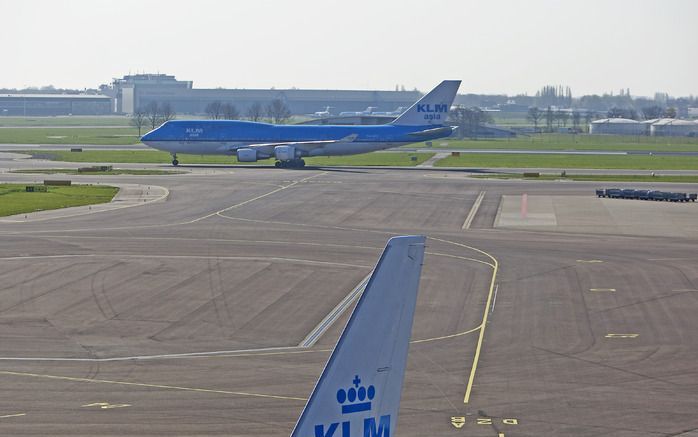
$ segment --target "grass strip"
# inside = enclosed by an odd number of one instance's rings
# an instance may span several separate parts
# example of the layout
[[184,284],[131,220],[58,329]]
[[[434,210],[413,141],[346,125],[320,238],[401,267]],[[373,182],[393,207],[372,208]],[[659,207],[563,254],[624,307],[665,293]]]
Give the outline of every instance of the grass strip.
[[46,192],[26,192],[26,186],[35,184],[0,184],[0,216],[7,216],[17,214],[95,204],[110,202],[117,193],[119,188],[109,186],[93,185],[48,186]]
[[84,128],[68,127],[63,128],[57,127],[52,128],[48,127],[37,127],[35,128],[0,128],[0,144],[54,144],[77,145],[91,144],[98,145],[130,145],[139,143],[140,139],[138,135],[138,130],[134,128],[125,128],[111,127],[107,128],[93,127]]
[[[539,150],[622,151],[647,151],[698,152],[698,138],[682,137],[662,137],[640,136],[606,135],[537,134],[528,136],[522,135],[512,138],[495,139],[435,140],[431,142],[433,148],[444,149],[482,149]],[[426,147],[425,143],[403,146],[408,148],[421,147]]]

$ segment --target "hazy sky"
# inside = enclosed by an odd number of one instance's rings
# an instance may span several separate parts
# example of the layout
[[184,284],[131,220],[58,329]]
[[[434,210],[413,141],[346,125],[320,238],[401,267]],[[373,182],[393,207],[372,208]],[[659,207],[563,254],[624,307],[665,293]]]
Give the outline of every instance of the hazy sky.
[[133,0],[0,0],[0,45],[3,50],[0,87],[53,86],[75,88],[95,87],[129,73],[154,72],[173,74],[180,80],[193,80],[196,88],[224,87],[237,88],[395,89],[396,84],[427,91],[442,79],[463,79],[460,93],[533,93],[544,84],[571,85],[574,94],[601,93],[629,87],[633,95],[652,95],[656,90],[675,95],[698,94],[698,0],[498,0],[467,1],[403,0],[179,1]]

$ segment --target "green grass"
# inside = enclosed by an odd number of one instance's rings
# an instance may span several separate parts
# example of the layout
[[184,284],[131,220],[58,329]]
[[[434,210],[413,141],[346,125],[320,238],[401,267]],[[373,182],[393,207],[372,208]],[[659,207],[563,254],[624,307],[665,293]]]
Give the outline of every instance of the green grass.
[[0,117],[0,127],[6,127],[43,126],[130,126],[130,117],[124,116],[49,116],[45,117]]
[[[448,149],[501,149],[524,150],[592,150],[625,151],[633,150],[642,151],[663,151],[698,152],[698,138],[680,137],[659,137],[637,136],[603,135],[591,135],[581,134],[577,135],[563,134],[538,134],[529,136],[519,136],[509,139],[443,140],[432,140],[433,148]],[[403,146],[408,148],[421,147],[426,147],[423,142],[416,145]]]
[[76,169],[65,169],[56,168],[52,169],[32,169],[14,170],[10,173],[35,174],[58,174],[81,175],[86,175],[90,176],[97,175],[163,175],[182,174],[187,172],[181,171],[175,171],[151,169],[113,169],[109,171],[100,171],[80,172]]
[[558,168],[567,169],[572,168],[605,169],[671,170],[698,170],[698,156],[602,155],[566,155],[544,154],[500,154],[478,153],[465,153],[457,157],[450,156],[435,163],[436,167],[519,168]]
[[642,182],[665,183],[698,183],[698,176],[683,176],[663,175],[659,176],[643,175],[573,175],[567,174],[564,178],[557,174],[542,174],[538,177],[524,177],[519,173],[493,173],[488,175],[475,175],[472,177],[487,179],[491,178],[500,179],[548,180],[560,180],[583,181],[616,182]]
[[110,202],[118,191],[118,188],[107,186],[76,185],[70,186],[49,186],[47,192],[37,192],[29,193],[25,191],[26,184],[0,184],[0,216],[7,216],[17,214],[79,206]]
[[[134,128],[77,128],[73,127],[63,128],[56,127],[52,128],[47,128],[0,128],[0,143],[17,144],[63,144],[80,145],[85,144],[108,145],[129,145],[139,143],[138,130]],[[146,132],[150,129],[143,129],[142,133]]]
[[[59,151],[42,152],[36,151],[21,152],[31,154],[36,157],[51,159],[58,161],[102,163],[171,163],[171,156],[168,152],[152,151],[89,150],[81,152]],[[435,154],[431,153],[386,152],[336,157],[323,157],[305,158],[307,165],[320,166],[350,165],[359,166],[412,166],[422,163]],[[263,164],[274,165],[274,160],[263,160],[256,163],[239,163],[235,156],[213,155],[196,155],[178,154],[178,159],[182,165],[191,164]],[[417,156],[417,161],[411,161],[411,156]]]

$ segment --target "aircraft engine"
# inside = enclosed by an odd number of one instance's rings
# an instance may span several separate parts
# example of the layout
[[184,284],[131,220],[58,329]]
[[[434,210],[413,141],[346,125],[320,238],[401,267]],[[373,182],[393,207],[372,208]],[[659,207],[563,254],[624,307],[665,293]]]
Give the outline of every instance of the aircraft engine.
[[296,154],[295,147],[291,146],[276,146],[274,149],[275,158],[281,161],[287,161],[296,159]]
[[257,155],[257,151],[247,148],[237,149],[237,158],[239,162],[256,162],[258,159]]

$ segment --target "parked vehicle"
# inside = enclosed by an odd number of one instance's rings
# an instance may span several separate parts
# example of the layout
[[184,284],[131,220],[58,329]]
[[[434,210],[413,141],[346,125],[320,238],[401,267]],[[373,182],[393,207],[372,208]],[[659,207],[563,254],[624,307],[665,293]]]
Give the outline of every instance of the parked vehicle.
[[622,198],[623,194],[622,195],[622,190],[617,188],[606,189],[606,197],[613,198]]
[[650,190],[636,190],[637,195],[637,199],[646,200],[650,199],[649,198],[649,196]]
[[596,189],[595,194],[600,198],[614,198],[633,199],[678,202],[695,202],[698,198],[698,193],[668,192],[657,190],[644,190],[628,189],[611,188],[607,189]]
[[622,198],[627,199],[637,199],[637,190],[633,189],[623,189],[621,190],[622,196]]
[[663,201],[668,199],[668,197],[669,193],[661,191],[656,190],[650,192],[649,195],[650,200],[659,201]]

